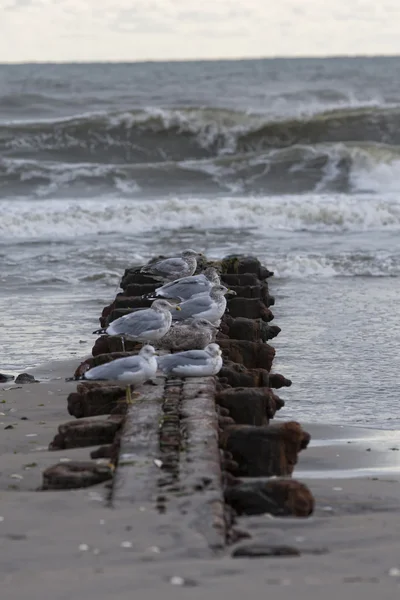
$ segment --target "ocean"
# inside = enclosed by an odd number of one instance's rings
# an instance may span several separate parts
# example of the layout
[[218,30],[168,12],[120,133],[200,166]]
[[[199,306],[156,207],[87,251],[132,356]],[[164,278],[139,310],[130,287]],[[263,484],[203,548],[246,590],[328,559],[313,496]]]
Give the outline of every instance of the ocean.
[[269,283],[276,298],[275,321],[283,330],[273,343],[277,350],[274,368],[293,380],[293,386],[281,394],[288,403],[281,416],[306,421],[399,428],[397,370],[399,366],[400,182],[400,58],[333,58],[130,64],[0,65],[0,371],[17,373],[50,360],[82,355],[90,351],[101,308],[114,298],[123,269],[160,253],[174,253],[191,246],[215,258],[235,252],[256,254],[276,275]]

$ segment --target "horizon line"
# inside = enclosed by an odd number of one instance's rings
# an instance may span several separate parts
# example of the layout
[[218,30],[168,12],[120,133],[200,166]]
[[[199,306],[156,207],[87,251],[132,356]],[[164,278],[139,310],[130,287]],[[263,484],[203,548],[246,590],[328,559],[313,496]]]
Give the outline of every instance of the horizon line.
[[183,63],[206,62],[239,62],[262,61],[285,60],[306,60],[349,59],[376,58],[400,58],[400,53],[398,54],[343,54],[321,55],[287,55],[265,56],[243,57],[193,58],[143,59],[138,60],[132,59],[79,60],[49,60],[5,61],[7,62],[0,61],[0,66],[44,65],[77,65],[100,64],[138,64],[161,63]]

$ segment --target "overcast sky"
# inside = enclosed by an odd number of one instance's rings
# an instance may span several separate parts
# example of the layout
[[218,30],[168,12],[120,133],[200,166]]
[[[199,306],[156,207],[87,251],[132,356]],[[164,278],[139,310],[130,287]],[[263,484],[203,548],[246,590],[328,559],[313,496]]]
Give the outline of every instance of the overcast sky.
[[349,54],[400,54],[400,0],[0,0],[0,62],[47,61],[80,61],[215,58]]

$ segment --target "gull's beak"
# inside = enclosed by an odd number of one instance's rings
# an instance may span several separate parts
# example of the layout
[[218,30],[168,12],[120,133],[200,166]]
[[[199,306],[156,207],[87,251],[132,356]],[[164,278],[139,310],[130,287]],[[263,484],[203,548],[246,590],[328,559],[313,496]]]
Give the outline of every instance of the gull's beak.
[[175,308],[177,311],[181,311],[181,307],[178,305],[176,305]]
[[228,289],[227,293],[225,294],[228,295],[228,294],[231,295],[236,296],[237,294],[234,290]]

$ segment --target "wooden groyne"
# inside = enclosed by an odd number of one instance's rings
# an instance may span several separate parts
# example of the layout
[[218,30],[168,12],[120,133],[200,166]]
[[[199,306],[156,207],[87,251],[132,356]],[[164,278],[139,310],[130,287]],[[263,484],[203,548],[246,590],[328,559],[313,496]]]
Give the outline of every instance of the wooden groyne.
[[[49,450],[77,447],[93,447],[90,461],[54,465],[43,473],[43,489],[52,489],[85,487],[111,479],[109,505],[115,508],[146,502],[154,506],[158,514],[185,515],[203,545],[212,551],[220,551],[237,539],[235,515],[271,514],[305,517],[313,513],[314,499],[306,486],[292,478],[299,453],[307,448],[311,436],[296,422],[273,422],[274,416],[285,404],[275,390],[292,384],[289,379],[272,371],[275,350],[268,342],[280,333],[280,327],[270,324],[274,317],[271,308],[275,302],[269,291],[268,280],[273,274],[254,257],[230,256],[218,262],[204,262],[198,265],[198,272],[211,265],[219,270],[222,282],[238,295],[229,301],[216,340],[222,348],[224,363],[218,377],[180,379],[160,377],[139,389],[141,396],[129,408],[122,401],[126,392],[123,387],[105,382],[78,382],[76,391],[68,396],[68,413],[76,419],[62,424]],[[127,269],[121,281],[122,290],[111,304],[103,309],[99,320],[102,327],[131,310],[152,304],[142,296],[153,291],[160,284],[135,269]],[[78,367],[75,378],[88,368],[137,352],[140,346],[127,340],[122,353],[120,337],[101,336],[94,343],[91,356]],[[108,458],[109,465],[98,465],[98,457]]]

